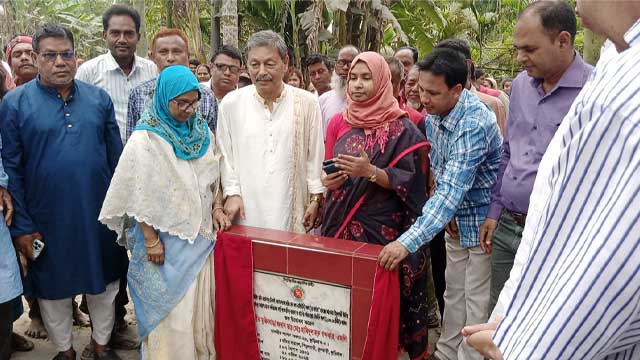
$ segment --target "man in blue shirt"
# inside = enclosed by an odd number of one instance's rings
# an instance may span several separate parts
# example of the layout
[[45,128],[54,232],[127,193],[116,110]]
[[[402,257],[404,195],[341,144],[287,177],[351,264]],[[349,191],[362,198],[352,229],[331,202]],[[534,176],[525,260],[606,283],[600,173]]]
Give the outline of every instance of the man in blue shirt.
[[379,257],[381,265],[388,269],[394,269],[406,256],[434,238],[448,223],[457,224],[457,231],[451,231],[445,236],[447,256],[445,303],[442,334],[436,348],[435,357],[441,359],[482,359],[481,355],[463,343],[460,331],[465,325],[486,322],[489,299],[490,271],[490,258],[479,246],[479,228],[487,214],[491,189],[496,180],[502,149],[502,138],[493,112],[476,96],[464,88],[467,81],[467,68],[465,60],[459,53],[450,49],[436,49],[418,64],[421,100],[429,115],[426,120],[426,134],[431,146],[430,159],[436,185],[434,194],[424,206],[422,215],[410,229],[384,248]]
[[[71,298],[79,294],[86,294],[92,322],[92,341],[95,345],[95,359],[119,359],[118,355],[107,347],[115,317],[114,299],[118,291],[119,278],[125,273],[127,259],[125,250],[116,244],[116,235],[98,222],[97,218],[122,149],[122,144],[112,102],[107,93],[95,86],[74,79],[76,64],[72,32],[58,25],[47,24],[41,27],[34,36],[33,46],[39,71],[38,78],[8,93],[0,106],[0,131],[3,143],[1,151],[4,168],[10,179],[8,189],[13,199],[14,211],[13,222],[10,229],[14,244],[20,254],[28,259],[27,274],[23,283],[26,294],[38,298],[44,323],[52,342],[59,352],[54,360],[76,359],[72,344],[72,311]],[[31,249],[36,238],[46,244],[40,255],[34,259]]]

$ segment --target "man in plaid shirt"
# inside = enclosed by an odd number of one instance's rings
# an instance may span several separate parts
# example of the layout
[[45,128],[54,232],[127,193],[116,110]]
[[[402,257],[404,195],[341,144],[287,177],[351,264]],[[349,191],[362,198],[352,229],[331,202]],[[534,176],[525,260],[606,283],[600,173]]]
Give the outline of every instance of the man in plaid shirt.
[[[159,73],[166,67],[172,65],[181,65],[188,66],[189,54],[188,42],[184,33],[178,29],[162,29],[153,37],[151,48],[151,58],[156,63]],[[130,91],[129,96],[126,127],[125,132],[125,142],[129,139],[138,121],[143,113],[150,105],[153,99],[157,77],[142,83]],[[205,86],[200,85],[201,96],[198,108],[198,111],[207,122],[211,130],[215,135],[216,129],[218,108],[213,92]]]
[[421,98],[429,115],[426,120],[426,135],[431,144],[430,160],[436,184],[435,193],[424,206],[422,215],[409,230],[384,248],[380,255],[380,264],[389,269],[394,268],[411,252],[428,242],[446,226],[448,231],[445,237],[447,254],[445,305],[442,334],[436,348],[435,358],[440,359],[482,359],[481,355],[464,343],[460,332],[464,326],[486,322],[488,313],[490,274],[490,255],[485,254],[479,246],[479,229],[488,211],[491,190],[496,180],[501,157],[502,139],[494,113],[472,93],[465,89],[467,78],[467,66],[465,60],[454,50],[436,49],[417,65],[420,71],[419,86]]

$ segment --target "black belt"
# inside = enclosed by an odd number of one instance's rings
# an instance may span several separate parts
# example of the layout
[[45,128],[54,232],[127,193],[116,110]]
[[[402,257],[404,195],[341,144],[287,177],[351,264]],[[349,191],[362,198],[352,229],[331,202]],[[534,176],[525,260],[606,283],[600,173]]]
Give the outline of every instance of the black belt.
[[515,221],[519,226],[523,227],[525,226],[527,214],[520,213],[512,211],[507,209],[508,212]]

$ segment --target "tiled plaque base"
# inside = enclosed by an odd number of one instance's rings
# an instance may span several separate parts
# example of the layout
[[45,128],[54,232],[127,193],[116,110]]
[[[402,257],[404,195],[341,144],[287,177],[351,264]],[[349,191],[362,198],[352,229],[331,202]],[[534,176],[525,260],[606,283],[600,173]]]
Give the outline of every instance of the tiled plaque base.
[[336,239],[242,226],[234,226],[229,232],[233,234],[250,238],[253,242],[254,269],[296,276],[331,283],[340,284],[351,288],[351,348],[352,360],[361,360],[366,338],[368,321],[371,303],[377,257],[383,246]]

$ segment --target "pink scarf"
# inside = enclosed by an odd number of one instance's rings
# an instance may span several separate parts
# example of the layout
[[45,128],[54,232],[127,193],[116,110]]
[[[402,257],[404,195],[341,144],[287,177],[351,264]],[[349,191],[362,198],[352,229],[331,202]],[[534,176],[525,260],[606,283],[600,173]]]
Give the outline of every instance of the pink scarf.
[[[406,115],[406,112],[400,108],[397,100],[393,95],[393,90],[391,82],[391,74],[388,66],[384,58],[379,54],[375,52],[365,52],[358,55],[352,62],[351,69],[355,66],[358,62],[364,62],[372,73],[374,85],[374,93],[369,99],[363,102],[357,102],[352,99],[349,90],[347,92],[347,108],[344,113],[344,117],[349,125],[355,128],[361,128],[365,130],[366,137],[365,148],[373,150],[376,143],[380,144],[381,151],[384,152],[384,148],[388,140],[388,131],[390,122]],[[351,70],[349,71],[349,79],[351,74]]]

